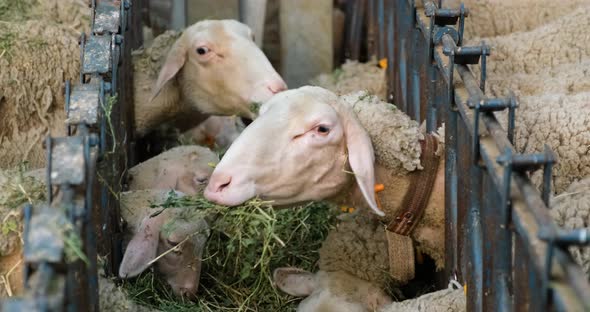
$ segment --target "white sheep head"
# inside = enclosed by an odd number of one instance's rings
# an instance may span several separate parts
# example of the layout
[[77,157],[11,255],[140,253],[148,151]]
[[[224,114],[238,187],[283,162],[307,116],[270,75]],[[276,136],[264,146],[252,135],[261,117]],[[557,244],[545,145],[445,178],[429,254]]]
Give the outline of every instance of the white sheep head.
[[175,78],[178,82],[182,97],[199,110],[204,113],[216,115],[238,115],[252,119],[256,117],[256,112],[251,109],[253,103],[261,103],[267,100],[275,94],[286,89],[286,84],[272,66],[264,54],[254,42],[252,32],[248,26],[234,20],[205,20],[188,27],[176,41],[170,50],[153,89],[152,101],[159,95],[164,87]]
[[217,203],[227,205],[237,205],[256,196],[275,201],[276,205],[281,205],[328,198],[335,195],[347,185],[352,173],[366,201],[376,214],[383,215],[382,211],[377,207],[373,190],[375,181],[373,148],[370,138],[350,108],[342,103],[334,93],[319,87],[302,87],[279,93],[261,107],[259,117],[247,127],[230,147],[214,171],[205,192],[207,198]]

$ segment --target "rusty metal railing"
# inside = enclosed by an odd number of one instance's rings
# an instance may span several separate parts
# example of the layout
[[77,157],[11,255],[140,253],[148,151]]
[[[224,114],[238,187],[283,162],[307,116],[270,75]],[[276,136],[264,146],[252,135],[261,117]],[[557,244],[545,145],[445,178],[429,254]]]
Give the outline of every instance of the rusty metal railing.
[[[361,49],[354,44],[366,44],[369,57],[387,58],[388,99],[417,121],[426,121],[428,131],[434,131],[441,123],[445,123],[446,163],[445,182],[446,186],[445,273],[447,278],[455,278],[467,286],[467,311],[590,311],[590,286],[587,275],[573,260],[566,247],[573,245],[589,245],[588,233],[584,230],[568,232],[558,228],[549,215],[548,206],[551,172],[555,159],[548,148],[541,154],[518,154],[513,147],[514,118],[517,105],[516,97],[509,92],[507,98],[489,98],[484,95],[487,57],[490,53],[489,46],[463,46],[463,28],[470,11],[462,5],[457,8],[442,8],[442,1],[384,0],[368,0],[366,12],[368,37],[366,43],[352,35],[347,38],[348,55],[354,58]],[[542,168],[545,172],[542,193],[538,191],[527,177],[527,172]],[[508,109],[508,129],[503,129],[493,113]],[[475,78],[469,67],[478,64],[481,68],[481,76]],[[355,34],[362,28],[355,24],[356,30],[348,33]]]
[[1,303],[2,311],[98,311],[98,257],[102,256],[105,274],[116,272],[121,258],[121,230],[117,195],[121,190],[128,165],[132,164],[133,106],[131,50],[141,44],[139,4],[134,7],[129,0],[91,0],[88,5],[91,12],[91,30],[88,35],[82,34],[80,39],[81,57],[80,80],[72,85],[68,80],[65,88],[67,137],[47,137],[44,146],[47,152],[46,182],[48,195],[46,203],[34,206],[28,205],[24,208],[24,295],[18,298],[11,298]]

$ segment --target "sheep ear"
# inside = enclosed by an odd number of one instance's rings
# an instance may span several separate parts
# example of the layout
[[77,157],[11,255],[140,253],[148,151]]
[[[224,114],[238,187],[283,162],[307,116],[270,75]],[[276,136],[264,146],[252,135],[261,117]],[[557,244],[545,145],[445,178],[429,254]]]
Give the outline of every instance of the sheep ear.
[[283,291],[291,295],[299,297],[304,296],[309,296],[317,287],[317,283],[312,273],[301,269],[288,267],[274,269],[273,280],[276,286]]
[[374,213],[380,216],[385,216],[384,212],[378,208],[375,198],[374,187],[375,182],[374,163],[374,152],[370,137],[365,130],[356,117],[350,109],[344,108],[346,104],[340,104],[339,113],[344,129],[348,154],[348,160],[358,185],[365,199]]
[[177,74],[184,65],[186,58],[186,47],[179,38],[174,44],[168,53],[166,60],[159,73],[157,81],[154,87],[150,101],[152,101],[160,92],[163,88],[165,84]]
[[141,273],[149,266],[149,262],[156,257],[159,238],[159,233],[164,219],[163,214],[151,218],[148,216],[143,219],[137,232],[129,243],[122,260],[119,270],[119,276],[122,278],[128,278],[133,277]]

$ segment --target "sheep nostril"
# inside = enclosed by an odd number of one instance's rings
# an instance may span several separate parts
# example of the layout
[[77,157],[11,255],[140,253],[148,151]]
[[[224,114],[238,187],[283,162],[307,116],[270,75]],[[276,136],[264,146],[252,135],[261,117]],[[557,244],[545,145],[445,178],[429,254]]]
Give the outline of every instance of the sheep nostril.
[[229,181],[223,184],[219,185],[218,190],[217,188],[217,192],[221,192],[230,185],[231,181],[231,178]]

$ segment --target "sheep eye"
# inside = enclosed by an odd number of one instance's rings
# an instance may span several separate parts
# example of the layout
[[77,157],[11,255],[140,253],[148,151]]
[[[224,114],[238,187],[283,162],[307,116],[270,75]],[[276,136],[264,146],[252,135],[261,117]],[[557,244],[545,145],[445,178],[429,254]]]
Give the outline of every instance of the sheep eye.
[[327,134],[330,130],[328,127],[324,126],[318,126],[317,130],[318,132],[323,134]]
[[178,242],[172,241],[168,239],[167,238],[167,243],[172,246],[174,246],[178,245]]
[[200,47],[196,49],[196,51],[199,55],[203,55],[207,54],[210,50],[206,47]]

